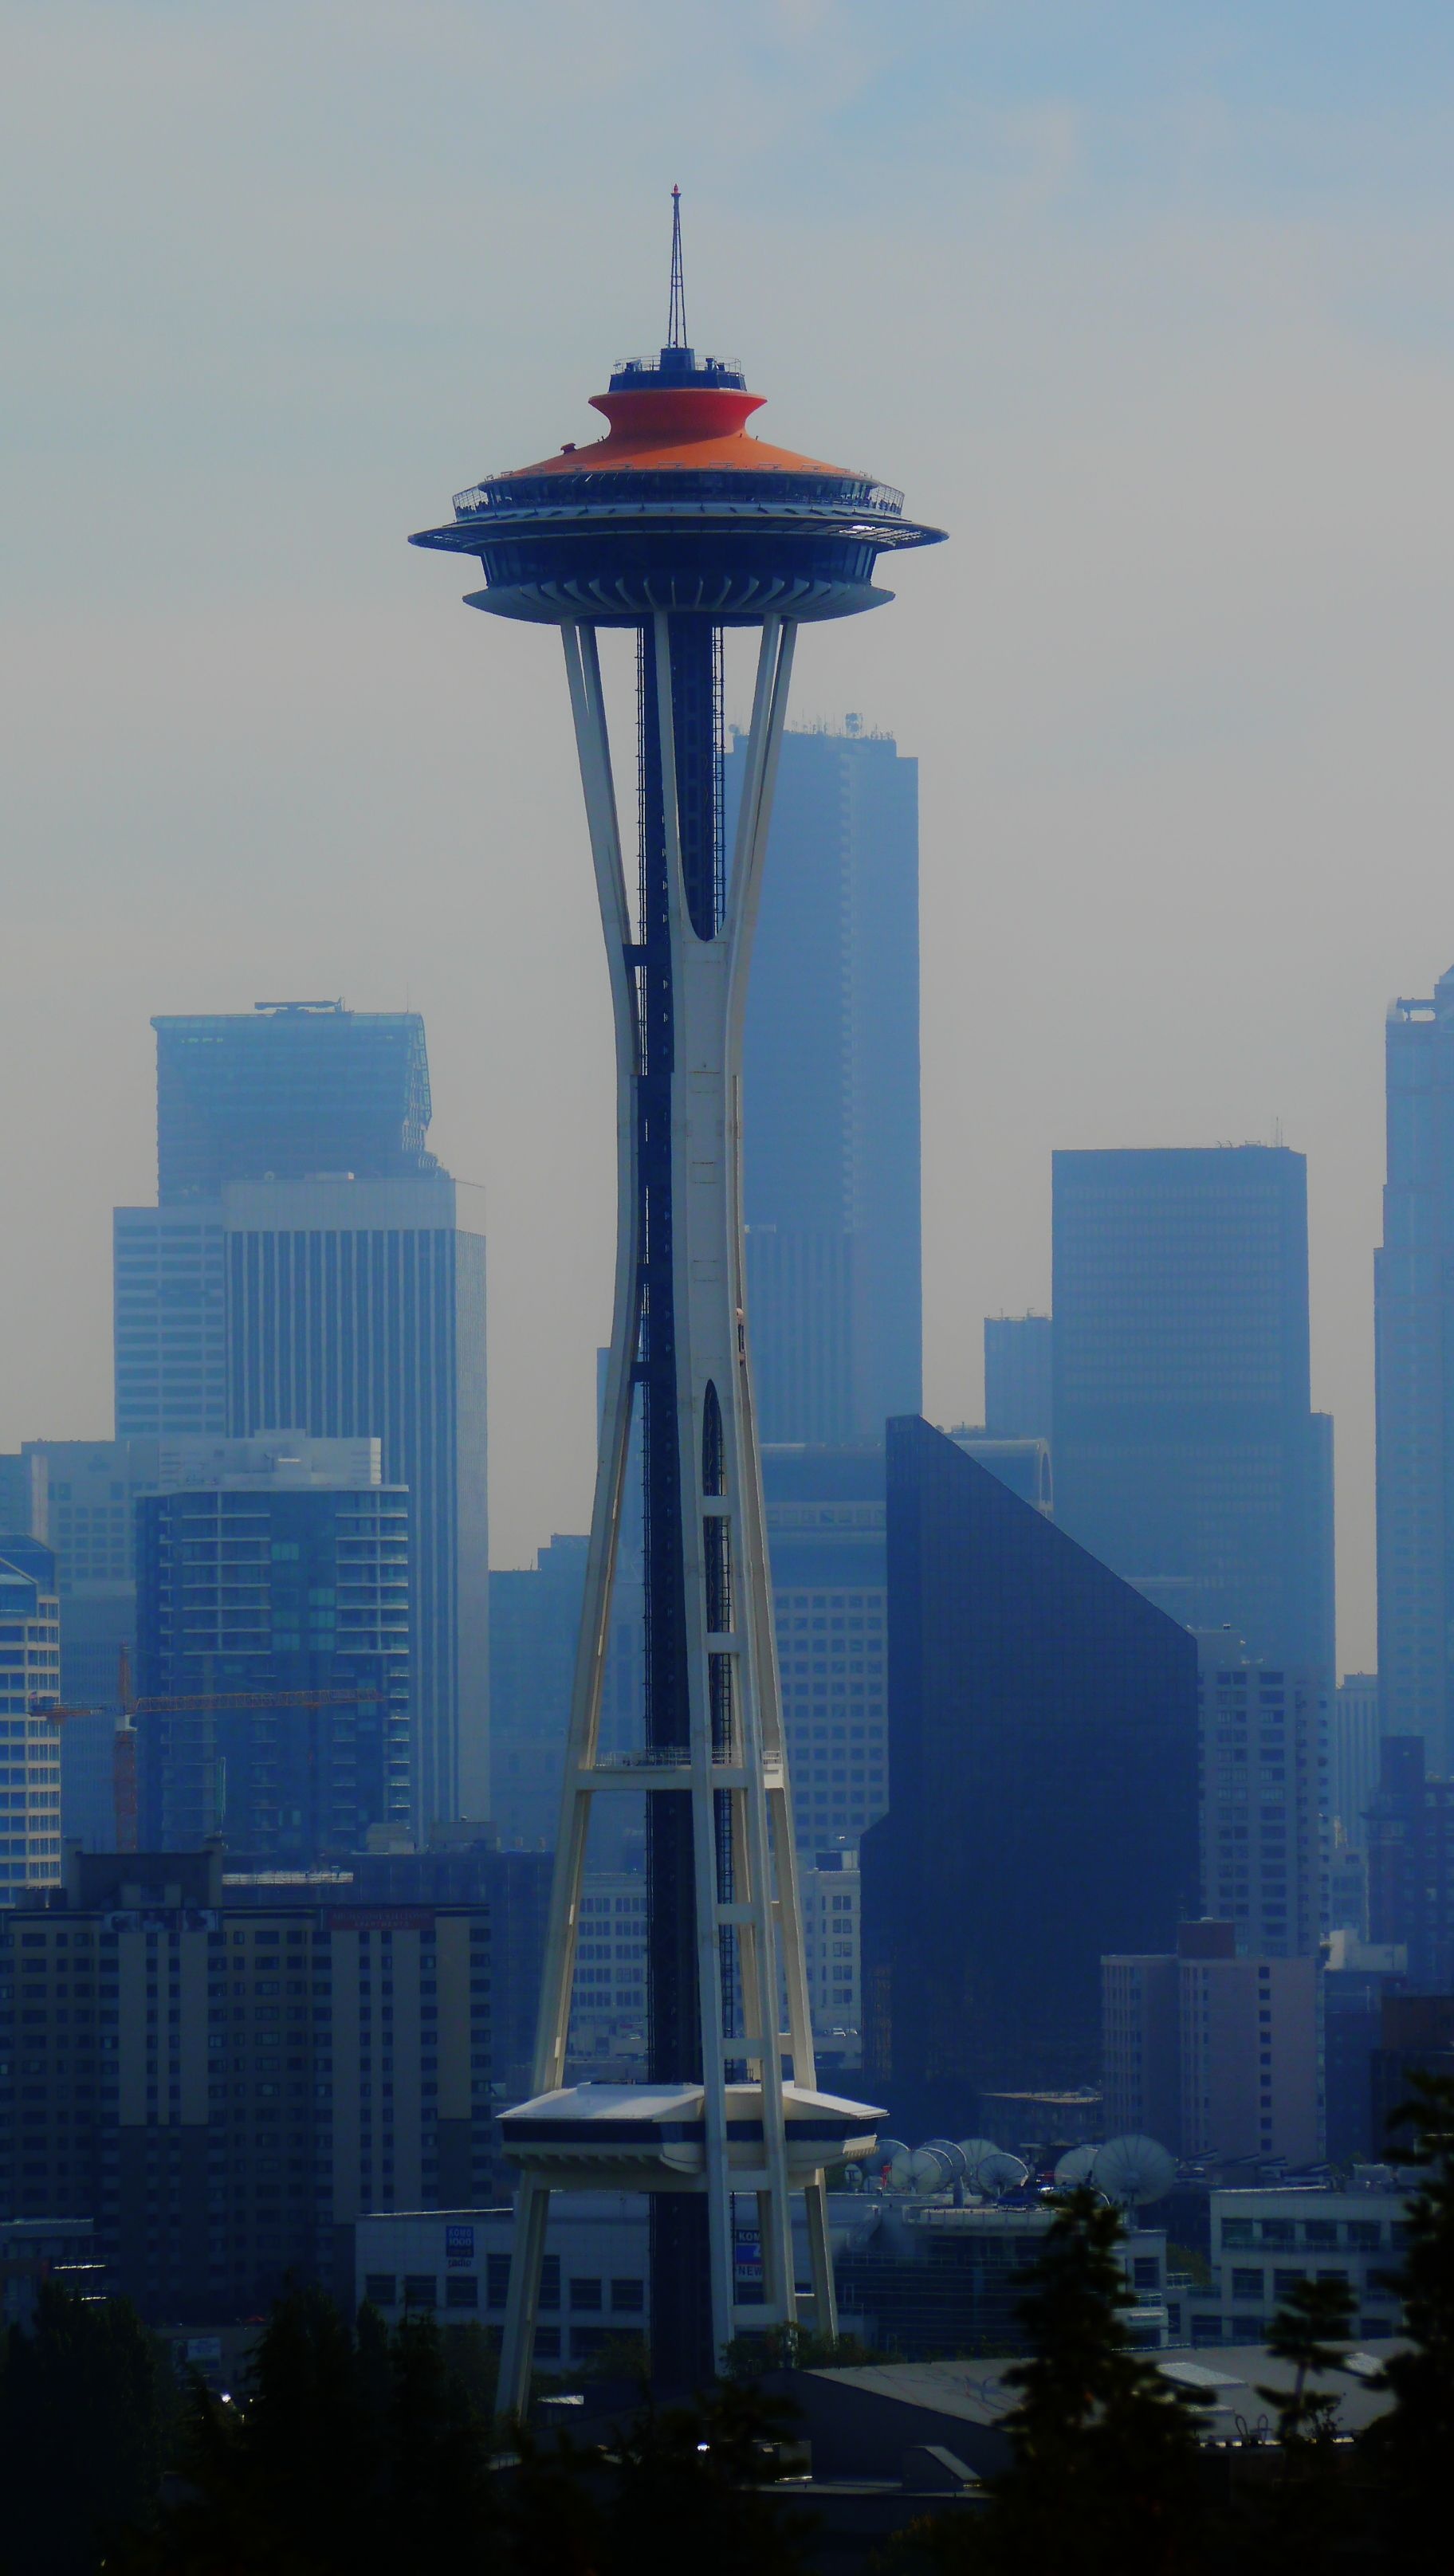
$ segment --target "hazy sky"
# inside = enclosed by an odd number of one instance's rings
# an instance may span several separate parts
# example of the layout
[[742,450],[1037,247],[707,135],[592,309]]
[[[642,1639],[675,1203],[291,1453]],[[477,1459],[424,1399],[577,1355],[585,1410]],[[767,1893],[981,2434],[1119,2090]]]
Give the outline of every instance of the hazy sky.
[[13,0],[1,9],[6,407],[0,1443],[110,1430],[109,1209],[154,1195],[151,1015],[302,993],[427,1014],[440,1157],[489,1191],[494,1557],[509,1565],[588,1513],[595,1346],[607,1329],[611,1208],[608,1013],[556,639],[461,610],[462,569],[404,546],[475,476],[590,435],[609,363],[663,336],[669,184],[683,185],[692,337],[747,362],[767,437],[885,475],[954,541],[895,570],[896,607],[803,639],[795,708],[806,719],[858,708],[922,761],[927,1411],[978,1417],[981,1315],[1048,1302],[1051,1147],[1271,1139],[1310,1155],[1315,1401],[1337,1415],[1344,1664],[1372,1659],[1371,1250],[1379,1235],[1382,1012],[1454,962],[1447,789],[1454,427],[1454,14],[1446,0],[1126,0],[732,0],[458,0]]

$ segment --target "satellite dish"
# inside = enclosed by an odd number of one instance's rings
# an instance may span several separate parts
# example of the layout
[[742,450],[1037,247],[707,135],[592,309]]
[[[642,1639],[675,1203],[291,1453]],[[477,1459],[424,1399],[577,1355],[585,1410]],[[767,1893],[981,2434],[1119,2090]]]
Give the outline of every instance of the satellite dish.
[[894,2142],[894,2152],[882,2174],[883,2187],[887,2192],[908,2193],[913,2188],[912,2165],[912,2151],[905,2144]]
[[928,2198],[949,2188],[955,2178],[948,2159],[935,2145],[916,2149],[908,2160],[909,2187],[921,2198]]
[[1056,2187],[1062,2190],[1069,2190],[1084,2186],[1090,2183],[1098,2150],[1092,2145],[1079,2145],[1068,2150],[1058,2161],[1054,2170],[1054,2180]]
[[1177,2172],[1176,2159],[1159,2142],[1142,2135],[1127,2135],[1111,2139],[1096,2152],[1092,2172],[1093,2183],[1111,2200],[1128,2209],[1157,2201],[1170,2189]]
[[962,2147],[951,2140],[936,2137],[925,2142],[925,2151],[932,2151],[947,2161],[951,2181],[965,2181],[968,2173],[968,2162]]
[[1020,2158],[993,2148],[973,2169],[971,2180],[977,2189],[997,2199],[1007,2192],[1021,2186],[1028,2177],[1028,2167]]
[[986,2157],[999,2152],[996,2142],[983,2136],[959,2141],[959,2150],[965,2160],[966,2179],[971,2179],[977,2167]]

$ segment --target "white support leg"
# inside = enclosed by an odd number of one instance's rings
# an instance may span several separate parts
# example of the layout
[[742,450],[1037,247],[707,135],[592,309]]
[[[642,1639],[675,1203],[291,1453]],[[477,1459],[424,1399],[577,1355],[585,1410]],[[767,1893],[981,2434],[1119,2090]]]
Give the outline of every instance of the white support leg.
[[[719,2361],[735,2329],[733,2187],[756,2196],[763,2260],[762,2324],[794,2323],[797,2312],[785,2073],[800,2092],[817,2089],[786,1770],[761,1473],[748,1359],[742,1227],[741,1100],[746,985],[791,668],[795,627],[781,618],[764,621],[725,917],[716,936],[698,936],[685,898],[678,803],[670,621],[657,614],[651,634],[666,846],[672,1013],[672,1278],[688,1703],[686,1744],[679,1764],[663,1747],[643,1748],[639,1763],[598,1766],[599,1717],[630,1430],[638,1324],[637,948],[632,936],[594,628],[567,624],[563,641],[611,982],[616,1033],[619,1212],[615,1309],[536,2051],[535,2093],[561,2094],[591,1800],[607,1784],[690,1798],[704,2144],[700,2187],[706,2198],[712,2341]],[[521,2183],[500,2386],[502,2411],[528,2400],[549,2185],[537,2176]],[[827,2334],[837,2326],[822,2172],[805,2190],[816,2321]],[[728,2060],[746,2060],[744,2096],[761,2122],[761,2149],[746,2162],[728,2140]],[[730,1799],[732,1884],[719,1884],[718,1807]],[[742,2020],[724,2010],[723,1942],[734,1948]],[[713,1396],[720,1419],[720,1459],[708,1473],[705,1428]],[[730,1705],[730,1743],[713,1744],[714,1706]]]
[[508,2305],[497,2388],[496,2415],[506,2419],[523,2419],[528,2405],[533,2365],[541,2273],[550,2197],[549,2188],[526,2176],[518,2186]]
[[806,2213],[811,2275],[813,2286],[815,2331],[836,2342],[838,2330],[835,2287],[832,2263],[825,2177],[821,2171],[810,2180],[805,2189]]

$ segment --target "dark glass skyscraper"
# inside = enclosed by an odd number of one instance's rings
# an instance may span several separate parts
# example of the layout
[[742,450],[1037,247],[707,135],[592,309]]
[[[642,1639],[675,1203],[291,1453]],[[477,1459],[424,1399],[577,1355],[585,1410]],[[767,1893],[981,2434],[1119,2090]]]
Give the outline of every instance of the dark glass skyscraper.
[[978,2128],[984,2091],[1093,2084],[1099,2075],[1099,1961],[1104,1952],[1166,1950],[1197,1897],[1197,1682],[1195,1641],[952,1441],[918,1419],[887,1426],[890,1812],[862,1839],[865,2083],[889,2108],[900,2136],[965,2135]]
[[[852,729],[784,735],[747,1006],[744,1070],[744,1164],[750,1330],[759,1416],[766,1441],[828,1443],[880,1437],[888,1413],[918,1411],[922,1373],[920,1155],[917,761],[900,755],[893,739]],[[730,847],[745,743],[734,736],[724,763]]]
[[1122,1577],[1168,1585],[1163,1597],[1191,1627],[1231,1627],[1255,1658],[1333,1672],[1331,1421],[1310,1411],[1305,1157],[1285,1148],[1253,1146],[1056,1153],[1053,1159],[1053,1447],[1057,1521]]
[[1454,973],[1451,968],[1427,999],[1398,999],[1389,1010],[1386,1035],[1387,1163],[1382,1247],[1375,1255],[1377,1442],[1379,1697],[1384,1733],[1422,1736],[1430,1772],[1447,1777],[1454,1769],[1454,1298]]

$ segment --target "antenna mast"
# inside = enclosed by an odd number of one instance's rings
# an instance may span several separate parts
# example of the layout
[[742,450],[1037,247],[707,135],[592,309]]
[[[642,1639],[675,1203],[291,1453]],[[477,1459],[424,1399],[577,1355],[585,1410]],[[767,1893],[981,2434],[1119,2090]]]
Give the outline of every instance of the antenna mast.
[[687,345],[681,239],[680,206],[680,188],[674,184],[672,191],[673,210],[669,320],[667,347],[684,349]]

